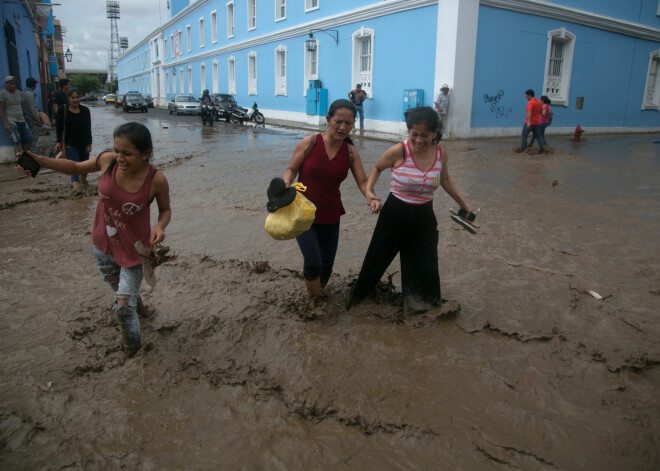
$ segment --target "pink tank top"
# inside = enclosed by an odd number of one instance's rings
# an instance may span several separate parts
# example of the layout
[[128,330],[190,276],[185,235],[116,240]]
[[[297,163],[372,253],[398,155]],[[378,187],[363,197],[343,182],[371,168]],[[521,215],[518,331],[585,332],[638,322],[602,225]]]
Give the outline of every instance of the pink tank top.
[[116,172],[118,167],[115,163],[110,173],[106,172],[101,178],[98,185],[98,199],[92,236],[93,244],[105,254],[112,255],[116,263],[122,267],[131,267],[141,264],[141,259],[134,249],[135,242],[140,241],[147,247],[151,231],[150,222],[149,195],[155,167],[151,166],[148,174],[141,188],[135,193],[131,193],[120,188],[115,181]]
[[433,194],[440,184],[440,179],[442,167],[441,145],[436,145],[436,157],[432,166],[426,171],[422,171],[417,165],[411,152],[407,139],[403,144],[405,155],[403,163],[391,169],[390,192],[402,201],[412,204],[423,204],[433,199]]

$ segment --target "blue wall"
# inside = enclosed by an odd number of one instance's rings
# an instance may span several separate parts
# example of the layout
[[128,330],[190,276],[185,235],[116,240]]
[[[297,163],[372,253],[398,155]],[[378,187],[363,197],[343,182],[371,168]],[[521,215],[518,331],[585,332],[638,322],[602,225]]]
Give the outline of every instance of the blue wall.
[[[576,36],[568,106],[553,106],[553,126],[595,126],[599,127],[658,126],[658,112],[641,110],[650,51],[660,49],[660,44],[568,22],[483,6],[480,9],[472,114],[472,127],[504,127],[523,126],[526,102],[524,91],[531,87],[538,97],[542,96],[548,32],[563,27]],[[584,110],[575,110],[576,97],[584,97]],[[504,93],[496,100],[500,90]]]

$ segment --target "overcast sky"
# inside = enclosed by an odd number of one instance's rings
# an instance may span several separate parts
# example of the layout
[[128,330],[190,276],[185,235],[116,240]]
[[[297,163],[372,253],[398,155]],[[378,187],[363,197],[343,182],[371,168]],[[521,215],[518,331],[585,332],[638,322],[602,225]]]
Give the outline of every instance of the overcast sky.
[[[92,69],[107,70],[109,58],[111,32],[110,21],[107,17],[106,0],[52,0],[53,3],[61,3],[53,6],[53,14],[61,23],[66,32],[63,40],[65,52],[68,46],[73,54],[73,61],[67,64],[67,69]],[[127,37],[130,49],[167,20],[166,0],[119,0],[120,8],[120,17],[117,21],[119,37]]]

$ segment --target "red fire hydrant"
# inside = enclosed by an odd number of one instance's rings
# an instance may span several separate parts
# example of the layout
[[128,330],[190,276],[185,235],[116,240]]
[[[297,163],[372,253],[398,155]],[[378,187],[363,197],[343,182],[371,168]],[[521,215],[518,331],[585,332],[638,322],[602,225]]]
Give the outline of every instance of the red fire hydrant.
[[583,131],[578,123],[578,125],[575,129],[574,136],[574,140],[575,142],[579,142],[580,141],[580,137],[583,132]]

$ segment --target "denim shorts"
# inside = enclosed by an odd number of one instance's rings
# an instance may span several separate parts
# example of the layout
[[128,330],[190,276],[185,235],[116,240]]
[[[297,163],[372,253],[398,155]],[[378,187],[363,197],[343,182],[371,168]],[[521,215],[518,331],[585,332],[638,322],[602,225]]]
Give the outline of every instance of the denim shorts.
[[10,126],[12,130],[10,136],[14,144],[20,143],[23,144],[34,141],[32,135],[28,127],[26,122],[9,122]]

